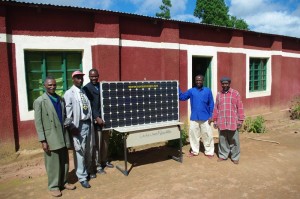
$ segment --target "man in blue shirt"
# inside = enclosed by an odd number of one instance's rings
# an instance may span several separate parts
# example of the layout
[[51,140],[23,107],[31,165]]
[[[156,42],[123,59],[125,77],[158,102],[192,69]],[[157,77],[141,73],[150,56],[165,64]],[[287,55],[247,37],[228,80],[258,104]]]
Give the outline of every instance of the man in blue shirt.
[[210,125],[213,111],[214,107],[214,103],[212,93],[210,89],[203,86],[204,76],[198,74],[195,78],[195,82],[196,86],[183,93],[179,89],[179,100],[184,101],[190,99],[191,109],[189,136],[191,150],[188,156],[191,157],[199,155],[200,144],[199,143],[201,137],[202,139],[205,150],[204,153],[208,158],[212,158],[214,155],[214,144],[212,131]]

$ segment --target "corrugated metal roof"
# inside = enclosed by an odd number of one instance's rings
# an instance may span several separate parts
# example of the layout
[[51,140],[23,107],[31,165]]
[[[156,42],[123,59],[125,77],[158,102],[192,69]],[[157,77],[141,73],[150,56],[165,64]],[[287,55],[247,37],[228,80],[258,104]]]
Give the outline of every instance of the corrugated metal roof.
[[74,6],[60,5],[45,3],[36,3],[26,2],[15,0],[1,0],[0,2],[5,2],[18,5],[22,5],[41,6],[63,8],[68,8],[82,10],[98,12],[98,11],[107,12],[124,15],[129,16],[143,17],[144,18],[159,20],[164,21],[170,21],[183,23],[188,24],[205,26],[209,27],[213,27],[231,30],[237,30],[239,31],[253,33],[262,35],[277,36],[285,37],[290,38],[294,38],[300,40],[300,38],[289,36],[275,34],[259,32],[248,30],[246,30],[235,28],[210,24],[202,23],[201,22],[197,23],[188,21],[177,20],[173,19],[163,19],[158,17],[143,15],[139,14],[131,13],[116,11],[101,9],[85,7]]

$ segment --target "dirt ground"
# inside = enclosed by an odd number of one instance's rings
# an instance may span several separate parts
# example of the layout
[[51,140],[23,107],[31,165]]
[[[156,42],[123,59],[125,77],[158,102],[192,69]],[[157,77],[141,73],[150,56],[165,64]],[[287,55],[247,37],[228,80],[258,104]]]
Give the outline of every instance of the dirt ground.
[[[63,198],[123,198],[127,199],[186,198],[280,198],[300,198],[300,121],[289,120],[287,112],[281,112],[264,115],[267,126],[267,132],[263,134],[240,133],[241,149],[240,165],[235,165],[229,160],[222,162],[217,162],[217,156],[210,160],[202,154],[191,158],[187,157],[189,145],[183,146],[183,164],[168,158],[168,155],[177,155],[176,149],[152,144],[145,149],[129,153],[129,162],[133,164],[129,175],[125,176],[116,168],[106,169],[107,175],[98,175],[96,179],[90,181],[92,189],[83,189],[75,178],[72,154],[70,160],[70,181],[76,184],[77,189],[73,191],[63,190]],[[47,192],[47,178],[44,166],[43,154],[40,150],[20,151],[17,158],[12,161],[1,161],[0,172],[0,198],[53,198]],[[116,165],[121,165],[125,163],[121,159],[111,161]],[[215,138],[216,147],[219,139]],[[276,141],[274,142],[260,141],[263,140]],[[250,138],[261,139],[256,140]]]

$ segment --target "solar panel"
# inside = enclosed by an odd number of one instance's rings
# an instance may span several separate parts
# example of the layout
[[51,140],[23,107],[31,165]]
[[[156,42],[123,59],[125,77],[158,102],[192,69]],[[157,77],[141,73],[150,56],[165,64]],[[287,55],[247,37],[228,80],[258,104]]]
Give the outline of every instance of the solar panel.
[[178,104],[179,106],[178,93],[178,81],[124,81],[120,82],[100,82],[101,94],[101,108],[102,118],[105,122],[105,129],[114,129],[112,128],[158,123],[179,121],[179,111]]

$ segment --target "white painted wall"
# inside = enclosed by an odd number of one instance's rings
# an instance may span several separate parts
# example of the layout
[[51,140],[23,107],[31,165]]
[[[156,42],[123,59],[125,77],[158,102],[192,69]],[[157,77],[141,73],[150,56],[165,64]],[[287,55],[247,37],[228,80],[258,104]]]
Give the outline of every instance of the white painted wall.
[[[217,76],[217,62],[218,64],[217,55],[218,52],[234,53],[242,53],[246,55],[246,94],[246,98],[262,97],[271,95],[271,88],[272,78],[271,74],[272,68],[272,61],[271,59],[272,55],[280,55],[286,57],[300,58],[300,55],[295,53],[289,53],[278,51],[253,50],[241,48],[221,47],[197,45],[190,45],[174,43],[149,42],[125,40],[121,40],[118,38],[84,38],[64,37],[42,36],[12,35],[0,34],[0,42],[7,42],[15,44],[16,54],[17,79],[18,93],[18,98],[20,117],[21,121],[34,120],[33,111],[28,111],[27,91],[26,90],[25,72],[24,51],[27,50],[56,50],[60,51],[67,50],[77,50],[83,52],[82,64],[83,72],[87,74],[92,67],[92,52],[91,50],[93,45],[110,45],[128,47],[155,48],[160,49],[170,49],[187,50],[188,76],[188,88],[191,88],[193,84],[192,79],[192,56],[203,56],[212,58],[211,66],[212,74],[212,88],[213,96],[215,97],[217,93],[218,80],[213,78]],[[253,57],[269,58],[267,65],[267,87],[266,91],[258,92],[248,92],[249,84],[249,59]],[[88,76],[84,76],[85,84],[89,81]],[[188,110],[190,112],[189,107]]]

